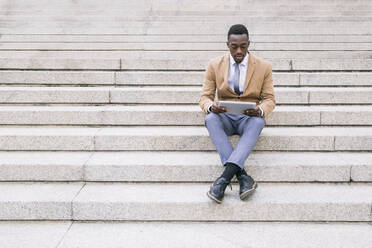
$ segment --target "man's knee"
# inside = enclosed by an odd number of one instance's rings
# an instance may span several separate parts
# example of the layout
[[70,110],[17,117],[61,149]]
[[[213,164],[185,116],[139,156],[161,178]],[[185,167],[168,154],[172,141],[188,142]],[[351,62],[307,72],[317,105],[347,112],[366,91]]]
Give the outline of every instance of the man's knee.
[[211,124],[213,125],[217,123],[220,123],[220,116],[219,118],[218,114],[216,114],[212,112],[208,114],[205,119],[205,124],[206,126]]
[[266,123],[264,119],[260,117],[250,117],[249,122],[248,120],[249,124],[261,129],[265,126]]

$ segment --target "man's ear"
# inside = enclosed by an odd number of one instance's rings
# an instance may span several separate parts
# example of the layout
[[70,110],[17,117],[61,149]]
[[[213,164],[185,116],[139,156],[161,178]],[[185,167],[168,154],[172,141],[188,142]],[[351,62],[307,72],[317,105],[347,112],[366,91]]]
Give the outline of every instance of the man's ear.
[[227,40],[226,44],[229,49],[229,42]]
[[250,45],[250,41],[248,39],[247,49],[248,49]]

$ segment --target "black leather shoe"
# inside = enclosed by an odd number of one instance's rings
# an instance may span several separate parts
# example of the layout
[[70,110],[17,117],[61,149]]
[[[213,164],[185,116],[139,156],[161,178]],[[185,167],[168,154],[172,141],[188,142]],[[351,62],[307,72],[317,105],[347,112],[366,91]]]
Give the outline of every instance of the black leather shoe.
[[220,204],[221,203],[224,196],[225,188],[226,190],[227,185],[230,185],[230,188],[232,188],[230,182],[228,181],[223,177],[220,177],[216,179],[210,188],[210,189],[207,193],[208,197]]
[[239,194],[240,192],[240,199],[243,200],[247,198],[248,196],[252,194],[257,187],[257,184],[251,176],[247,175],[240,175],[237,179],[239,183],[240,187]]

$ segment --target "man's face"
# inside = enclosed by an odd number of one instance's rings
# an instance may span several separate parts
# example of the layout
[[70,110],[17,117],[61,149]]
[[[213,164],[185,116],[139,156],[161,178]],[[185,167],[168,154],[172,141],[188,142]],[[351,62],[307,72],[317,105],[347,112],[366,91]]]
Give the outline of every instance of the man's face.
[[244,58],[245,57],[250,43],[246,34],[231,34],[228,39],[227,44],[228,47],[230,51],[231,55],[237,63],[240,63]]

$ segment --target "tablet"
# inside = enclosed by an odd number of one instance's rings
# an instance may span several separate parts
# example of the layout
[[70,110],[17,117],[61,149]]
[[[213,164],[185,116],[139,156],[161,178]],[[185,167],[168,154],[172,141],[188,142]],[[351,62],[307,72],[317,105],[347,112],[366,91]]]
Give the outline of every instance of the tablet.
[[244,110],[250,109],[254,109],[256,105],[256,103],[254,102],[246,102],[228,101],[220,101],[218,104],[218,106],[227,108],[227,112],[225,113],[236,114],[243,114]]

